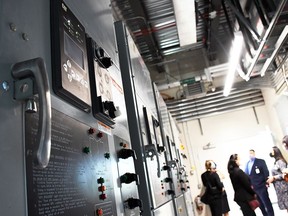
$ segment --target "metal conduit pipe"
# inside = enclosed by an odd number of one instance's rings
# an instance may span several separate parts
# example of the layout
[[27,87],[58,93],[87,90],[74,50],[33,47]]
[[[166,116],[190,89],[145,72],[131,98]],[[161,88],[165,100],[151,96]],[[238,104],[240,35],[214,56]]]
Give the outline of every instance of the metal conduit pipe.
[[[169,102],[166,103],[168,108],[174,105],[183,106],[178,104],[181,104],[197,100],[198,101],[202,101],[213,100],[217,98],[222,98],[223,96],[222,91],[218,91],[216,92],[212,92],[208,94],[204,97],[195,99],[196,98],[184,99],[179,100],[175,101]],[[251,93],[255,92],[259,92],[261,90],[255,89],[244,89],[240,90],[236,89],[238,90],[232,90],[231,95],[230,93],[229,97],[235,95],[236,95],[243,92],[248,92],[248,94]]]
[[217,114],[221,111],[222,115],[225,110],[227,113],[235,110],[236,109],[242,108],[244,107],[248,108],[253,107],[264,105],[264,101],[259,99],[260,100],[254,100],[253,103],[245,102],[240,103],[242,104],[233,105],[233,104],[228,107],[229,106],[224,107],[220,107],[214,110],[203,110],[195,111],[183,114],[175,115],[173,115],[173,118],[176,118],[177,121],[180,118],[185,119],[183,118],[188,118],[192,116],[196,116],[199,118],[200,116],[207,115]]
[[186,110],[182,111],[177,111],[171,112],[172,116],[175,117],[179,116],[183,116],[187,115],[191,113],[201,113],[214,112],[225,109],[233,110],[233,108],[240,106],[244,105],[242,104],[249,105],[247,104],[254,105],[255,103],[262,102],[264,103],[264,101],[263,97],[259,96],[260,97],[250,98],[245,98],[247,99],[234,102],[236,101],[228,101],[224,103],[215,105],[214,107],[205,106],[201,106],[201,107],[196,105],[194,109],[194,107],[188,108]]
[[204,102],[200,103],[196,101],[193,103],[191,102],[190,104],[182,105],[180,106],[182,107],[169,107],[169,110],[172,114],[176,112],[181,112],[188,109],[192,109],[194,107],[198,107],[199,109],[203,109],[200,107],[214,107],[224,105],[228,103],[235,102],[237,102],[248,99],[250,100],[257,97],[262,97],[262,93],[260,92],[256,92],[258,93],[247,95],[239,95],[232,97],[228,100],[227,98],[222,98],[212,101],[214,100],[212,100],[208,102]]
[[263,97],[260,95],[257,97],[252,98],[254,99],[248,98],[239,100],[235,100],[225,101],[221,103],[214,104],[209,106],[198,106],[196,103],[194,107],[191,107],[181,110],[171,111],[171,113],[173,116],[174,117],[185,115],[185,114],[190,113],[197,112],[195,113],[204,112],[214,112],[220,110],[224,108],[230,108],[233,106],[241,106],[241,104],[245,103],[249,104],[253,104],[256,102],[260,101],[264,101]]
[[170,111],[173,115],[177,113],[179,113],[183,114],[189,111],[197,110],[214,109],[218,107],[220,107],[224,106],[228,104],[235,104],[240,103],[243,101],[250,100],[250,101],[254,100],[254,98],[262,98],[263,101],[263,98],[261,94],[257,95],[254,95],[253,98],[242,97],[243,98],[236,98],[229,100],[224,100],[209,104],[196,104],[198,103],[192,104],[188,107],[184,107],[180,109],[175,109]]
[[254,107],[261,106],[265,104],[264,102],[259,102],[252,105],[244,105],[240,107],[234,108],[232,109],[219,111],[211,113],[201,114],[201,115],[199,114],[190,116],[180,117],[176,117],[177,122],[184,122],[192,120],[195,120],[201,118],[209,117],[213,116],[227,113],[233,111],[237,111],[245,109]]

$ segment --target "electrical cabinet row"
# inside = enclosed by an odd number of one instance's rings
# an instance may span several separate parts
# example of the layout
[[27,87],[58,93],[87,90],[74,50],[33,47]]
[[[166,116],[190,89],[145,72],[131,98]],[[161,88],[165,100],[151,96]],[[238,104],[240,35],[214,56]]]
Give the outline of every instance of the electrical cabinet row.
[[168,112],[165,104],[155,84],[151,82],[149,73],[128,31],[122,21],[114,22],[111,7],[106,0],[94,1],[61,0],[39,1],[1,0],[1,25],[0,80],[1,84],[0,97],[1,140],[0,155],[1,172],[0,185],[0,215],[55,216],[53,215],[112,216],[121,215],[168,216],[193,215],[191,196],[186,168],[190,162],[179,152],[180,140],[176,124]]

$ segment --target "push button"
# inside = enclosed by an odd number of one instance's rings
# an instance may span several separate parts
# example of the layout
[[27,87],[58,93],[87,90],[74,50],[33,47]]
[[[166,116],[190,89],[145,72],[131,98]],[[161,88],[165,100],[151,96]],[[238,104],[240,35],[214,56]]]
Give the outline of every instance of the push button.
[[96,216],[103,216],[103,210],[100,208],[96,210]]
[[103,192],[106,191],[106,186],[102,185],[103,186],[99,186],[98,189],[99,192]]
[[83,152],[87,154],[91,153],[90,152],[90,147],[87,147],[87,146],[83,148]]
[[97,183],[99,184],[103,184],[105,182],[104,178],[101,177],[97,179]]
[[100,194],[99,197],[102,201],[103,200],[107,199],[107,195],[103,193],[104,194]]

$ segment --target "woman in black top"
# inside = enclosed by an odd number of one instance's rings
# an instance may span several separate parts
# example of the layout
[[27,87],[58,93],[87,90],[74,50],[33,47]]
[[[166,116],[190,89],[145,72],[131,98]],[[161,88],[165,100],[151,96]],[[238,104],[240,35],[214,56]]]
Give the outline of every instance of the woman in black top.
[[234,197],[234,201],[240,206],[244,216],[256,216],[255,212],[251,208],[249,204],[249,201],[253,200],[256,196],[255,192],[252,188],[249,177],[239,168],[240,160],[238,155],[237,154],[233,154],[232,156],[231,154],[228,164],[228,171],[230,175],[230,177],[235,193]]
[[210,208],[212,215],[213,216],[222,216],[222,197],[223,185],[217,173],[212,170],[216,169],[216,164],[212,161],[207,161],[205,162],[206,172],[204,172],[201,176],[202,182],[205,187],[208,194],[209,204],[208,204]]

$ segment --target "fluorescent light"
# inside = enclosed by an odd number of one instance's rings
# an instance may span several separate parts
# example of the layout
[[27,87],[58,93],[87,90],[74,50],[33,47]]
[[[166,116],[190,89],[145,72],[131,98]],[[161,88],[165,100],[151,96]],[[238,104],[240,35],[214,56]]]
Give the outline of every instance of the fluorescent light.
[[155,25],[156,29],[158,27],[161,27],[175,22],[175,19],[171,19],[173,20],[169,20]]
[[181,47],[190,45],[197,42],[196,27],[195,5],[195,0],[173,0],[173,3],[176,20],[177,27],[180,44]]
[[223,94],[224,96],[228,96],[230,93],[234,79],[234,77],[239,61],[241,54],[243,43],[243,37],[241,32],[237,32],[236,34],[235,32],[235,37],[232,43],[232,44],[229,57],[229,68],[225,83]]

